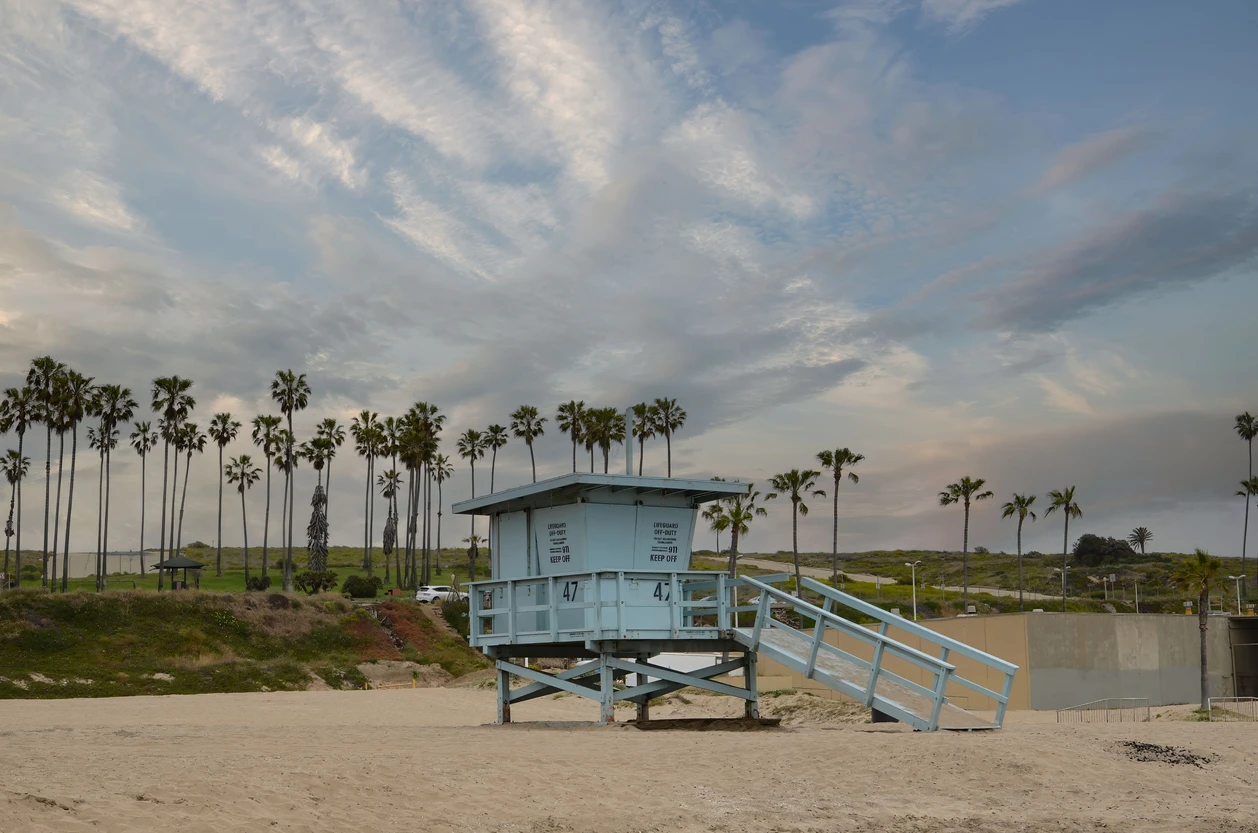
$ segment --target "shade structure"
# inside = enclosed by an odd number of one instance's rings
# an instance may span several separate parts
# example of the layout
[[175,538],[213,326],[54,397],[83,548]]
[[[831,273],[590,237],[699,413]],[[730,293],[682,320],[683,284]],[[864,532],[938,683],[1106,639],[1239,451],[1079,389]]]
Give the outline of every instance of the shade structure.
[[197,584],[199,588],[199,571],[204,568],[205,564],[193,560],[180,553],[153,566],[153,569],[170,571],[172,589],[179,589],[174,579],[174,572],[183,569],[184,573],[182,584],[183,588],[187,589],[187,570],[197,571]]

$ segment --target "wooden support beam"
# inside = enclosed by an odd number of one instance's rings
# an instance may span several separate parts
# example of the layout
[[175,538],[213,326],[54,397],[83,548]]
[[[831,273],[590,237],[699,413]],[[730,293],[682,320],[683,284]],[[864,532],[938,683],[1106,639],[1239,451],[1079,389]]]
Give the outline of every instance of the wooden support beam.
[[[652,664],[620,659],[608,656],[605,662],[611,667],[642,674],[683,685],[688,685],[726,695],[745,699],[748,695],[747,690],[722,683],[715,682],[697,674],[688,674]],[[741,666],[742,660],[732,661],[701,670],[701,672],[710,672],[712,668],[730,667],[724,670],[732,670]],[[621,699],[628,699],[623,695],[636,689],[619,692]],[[718,676],[726,671],[717,671],[710,676]]]

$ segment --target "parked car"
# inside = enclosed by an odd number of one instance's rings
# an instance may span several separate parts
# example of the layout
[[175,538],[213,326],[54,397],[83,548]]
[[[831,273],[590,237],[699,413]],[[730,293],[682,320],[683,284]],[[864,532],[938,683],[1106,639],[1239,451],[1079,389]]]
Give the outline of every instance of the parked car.
[[469,596],[465,593],[457,591],[451,586],[421,586],[416,593],[415,600],[424,603],[441,603],[447,601],[466,601]]

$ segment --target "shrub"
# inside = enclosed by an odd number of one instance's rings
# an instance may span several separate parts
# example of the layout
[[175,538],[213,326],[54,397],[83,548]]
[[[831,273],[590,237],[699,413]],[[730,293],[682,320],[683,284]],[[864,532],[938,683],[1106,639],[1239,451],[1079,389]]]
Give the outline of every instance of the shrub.
[[201,541],[197,540],[187,545],[187,548],[193,548],[208,549],[209,545]]
[[469,637],[469,602],[465,600],[447,601],[442,606],[442,614],[447,623],[465,639]]
[[37,580],[41,578],[41,569],[40,565],[28,563],[22,567],[20,575],[23,581]]
[[257,591],[259,592],[267,590],[271,584],[271,580],[270,576],[255,576],[249,578],[246,583],[246,589],[250,591]]
[[1076,541],[1073,551],[1074,560],[1082,565],[1095,566],[1100,564],[1130,560],[1137,555],[1125,540],[1088,534],[1084,534]]
[[984,546],[976,546],[973,551],[976,554],[989,554],[989,549]]
[[341,589],[344,594],[353,598],[375,598],[383,584],[379,577],[373,576],[369,578],[359,575],[350,575],[345,581]]
[[325,570],[321,571],[307,570],[294,576],[294,583],[296,587],[310,595],[336,588],[338,576],[336,572]]

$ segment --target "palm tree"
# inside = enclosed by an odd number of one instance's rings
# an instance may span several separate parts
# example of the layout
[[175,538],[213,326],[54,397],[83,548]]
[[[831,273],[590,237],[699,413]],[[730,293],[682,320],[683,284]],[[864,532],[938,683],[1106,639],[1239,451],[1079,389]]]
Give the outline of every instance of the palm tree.
[[194,452],[198,454],[203,453],[207,444],[207,437],[205,433],[200,431],[196,423],[187,423],[183,428],[181,444],[186,454],[185,477],[180,504],[178,522],[178,533],[175,550],[176,554],[180,553],[182,541],[182,524],[186,502],[187,488],[190,471],[191,460]]
[[479,552],[479,544],[481,540],[479,535],[473,533],[467,538],[463,539],[463,543],[467,543],[469,545],[467,550],[469,567],[469,582],[475,581],[476,563]]
[[[398,518],[396,512],[396,496],[401,487],[401,478],[395,469],[389,469],[378,477],[377,484],[381,490],[381,496],[386,500],[389,510],[383,534],[382,542],[386,568],[386,583],[388,580],[388,556],[396,551],[396,542]],[[398,587],[401,583],[401,575],[400,560],[398,560],[396,574]]]
[[524,440],[529,449],[532,468],[532,480],[536,483],[536,469],[533,445],[534,440],[544,435],[544,425],[547,421],[546,417],[539,416],[538,410],[535,406],[522,405],[511,414],[511,430],[515,436]]
[[604,462],[604,473],[608,473],[611,446],[615,443],[623,443],[626,438],[626,424],[624,415],[616,407],[604,407],[586,410],[583,429],[586,442],[591,448],[596,446],[602,451]]
[[107,512],[107,458],[119,440],[119,432],[102,417],[99,430],[88,429],[89,446],[97,450],[100,456],[100,468],[98,492],[98,540],[96,566],[97,591],[106,590],[107,564],[105,534],[105,527]]
[[[285,428],[279,428],[276,432],[272,463],[273,467],[283,473],[285,486],[281,502],[281,551],[286,553],[287,546],[291,544],[289,519],[290,495],[289,487],[292,482],[300,458],[296,451],[290,432]],[[281,568],[282,572],[286,569],[285,558],[282,558]],[[264,571],[267,564],[264,559]]]
[[771,477],[771,485],[774,491],[765,495],[766,500],[778,498],[779,494],[786,494],[792,502],[792,529],[793,551],[796,581],[796,596],[802,599],[802,579],[800,568],[798,545],[797,522],[800,515],[806,516],[809,510],[803,499],[810,497],[826,497],[825,491],[816,488],[816,480],[820,475],[820,471],[793,469]]
[[105,492],[104,515],[102,527],[102,564],[108,549],[109,516],[111,491],[111,467],[112,451],[117,445],[117,427],[132,419],[139,404],[132,396],[131,389],[114,384],[100,386],[97,392],[96,408],[101,417],[102,426],[111,439],[105,450]]
[[[93,379],[70,369],[66,374],[61,396],[64,418],[72,437],[71,471],[67,499],[67,514],[63,546],[61,592],[68,591],[68,576],[67,572],[74,491],[76,479],[77,457],[77,426],[94,410],[97,390],[92,384]],[[20,487],[18,504],[20,512]]]
[[418,402],[407,413],[419,432],[419,444],[417,448],[417,471],[423,503],[423,569],[424,580],[427,584],[429,577],[433,527],[432,518],[432,488],[431,467],[438,450],[439,436],[443,428],[446,417],[441,413],[438,406],[424,402]]
[[1018,570],[1019,598],[1020,610],[1024,610],[1023,591],[1023,568],[1021,538],[1022,528],[1025,520],[1029,517],[1033,523],[1038,517],[1031,508],[1036,498],[1036,495],[1022,495],[1014,493],[1011,500],[1005,503],[1002,508],[1002,517],[1006,518],[1017,515],[1018,519],[1017,538]]
[[1152,539],[1153,535],[1148,528],[1141,526],[1136,528],[1128,535],[1127,540],[1130,545],[1134,548],[1139,548],[1142,556],[1145,555],[1146,544]]
[[[57,485],[53,525],[53,539],[51,553],[51,588],[54,592],[58,589],[57,570],[57,561],[61,503],[63,479],[65,435],[69,427],[65,391],[67,374],[63,373],[56,378],[52,398],[52,413],[59,444]],[[66,565],[62,562],[63,574]]]
[[719,501],[714,501],[708,505],[701,514],[702,518],[709,523],[709,529],[716,534],[716,555],[720,555],[719,541],[721,532],[728,527],[728,518],[724,508]]
[[380,445],[380,426],[378,413],[366,409],[351,420],[350,434],[354,441],[356,453],[365,459],[367,464],[364,515],[364,544],[363,567],[369,577],[373,572],[371,544],[371,533],[373,528],[371,513],[374,506],[372,499],[372,485],[374,470],[374,461]]
[[[457,439],[457,449],[460,457],[469,461],[471,476],[470,480],[471,498],[475,499],[475,463],[477,459],[482,459],[485,453],[485,438],[481,432],[473,429],[468,429]],[[480,541],[475,531],[475,515],[470,515],[471,525],[470,535]],[[474,556],[469,556],[474,564]]]
[[[35,391],[28,386],[23,388],[11,387],[5,390],[3,399],[0,403],[0,428],[5,433],[12,431],[18,435],[18,457],[23,460],[24,435],[30,427],[38,422],[38,401]],[[16,487],[16,557],[15,586],[21,587],[21,540],[22,494],[21,483],[23,478],[19,478]]]
[[939,495],[940,505],[947,505],[962,503],[964,507],[963,550],[963,609],[968,612],[968,525],[971,502],[992,498],[994,493],[989,490],[983,491],[985,479],[965,476],[958,481],[948,485]]
[[147,454],[154,450],[159,440],[158,436],[153,430],[149,421],[135,423],[135,429],[130,436],[131,447],[140,455],[142,466],[141,507],[140,544],[139,544],[141,575],[145,575],[144,545],[146,495],[146,468]]
[[335,418],[325,418],[316,426],[316,436],[326,440],[328,444],[326,451],[326,461],[327,475],[325,495],[326,501],[324,509],[325,521],[329,512],[331,488],[330,486],[332,461],[338,450],[345,441],[346,435],[344,426],[339,424]]
[[675,399],[663,398],[657,398],[654,402],[656,424],[655,429],[656,434],[662,433],[666,439],[667,457],[667,476],[671,478],[671,437],[684,425],[687,415],[685,411],[679,407]]
[[490,494],[495,492],[495,478],[496,456],[497,450],[505,446],[509,440],[507,428],[497,424],[493,424],[488,427],[484,435],[486,448],[491,451],[491,473]]
[[[16,450],[10,449],[0,463],[7,481],[11,487],[11,496],[10,507],[5,529],[6,546],[4,568],[6,582],[9,574],[10,558],[10,540],[14,534],[14,513],[15,501],[21,480],[25,478],[29,472],[30,464],[30,458],[22,457]],[[0,585],[0,589],[5,589],[5,585]]]
[[262,576],[266,578],[268,565],[269,519],[271,500],[271,472],[273,464],[272,459],[278,450],[279,434],[282,424],[281,417],[273,415],[257,415],[251,422],[252,428],[251,437],[254,444],[260,447],[264,456],[264,466],[266,470],[266,489],[262,559]]
[[49,555],[49,527],[51,496],[51,439],[55,421],[55,405],[53,394],[57,379],[66,371],[66,366],[49,356],[45,356],[33,360],[26,378],[26,384],[35,391],[39,408],[39,420],[45,424],[47,436],[45,466],[45,502],[42,557],[43,565],[43,585],[47,586],[47,563]]
[[252,461],[249,455],[243,454],[230,460],[226,466],[225,471],[229,483],[236,486],[241,497],[243,545],[242,549],[246,584],[247,589],[250,576],[250,565],[248,553],[247,532],[247,515],[245,499],[245,492],[259,481],[262,472]]
[[441,526],[443,501],[442,494],[442,484],[453,477],[454,468],[447,455],[437,454],[432,465],[432,475],[437,485],[438,495],[437,506],[436,545],[435,549],[436,557],[435,571],[440,574],[441,534]]
[[632,424],[632,435],[637,441],[639,445],[639,468],[638,475],[642,477],[643,471],[645,441],[655,436],[656,427],[659,420],[659,409],[655,406],[642,402],[632,406],[633,419]]
[[1212,557],[1206,552],[1197,548],[1193,557],[1180,563],[1173,572],[1172,579],[1178,585],[1197,596],[1198,615],[1200,638],[1200,673],[1201,709],[1209,709],[1209,690],[1207,644],[1209,601],[1210,590],[1222,578],[1223,564],[1220,559]]
[[219,458],[218,467],[219,474],[216,558],[216,576],[222,577],[222,516],[223,476],[225,472],[223,460],[223,453],[226,445],[236,439],[239,430],[243,425],[239,422],[233,420],[231,414],[226,412],[214,414],[208,429],[209,436],[217,446]]
[[567,433],[572,443],[572,471],[576,473],[576,457],[578,445],[582,440],[582,430],[585,407],[584,401],[573,400],[559,406],[557,410],[556,422],[560,430]]
[[[735,495],[723,500],[724,508],[723,516],[713,522],[721,528],[730,532],[730,542],[728,571],[731,578],[737,577],[737,563],[740,539],[749,533],[751,523],[757,517],[765,517],[769,513],[756,503],[762,495],[752,484],[748,484],[748,492],[744,495]],[[731,587],[731,601],[736,603],[736,590]]]
[[[166,496],[168,485],[169,451],[177,426],[185,420],[195,404],[195,400],[188,392],[194,383],[190,380],[175,376],[156,378],[153,383],[151,409],[160,415],[158,430],[163,442],[163,473],[161,535],[159,547],[159,560],[164,560],[166,549]],[[162,589],[164,572],[159,570],[158,579],[158,590]]]
[[[1258,435],[1258,419],[1247,411],[1236,416],[1234,428],[1237,433],[1248,445],[1248,479],[1252,480],[1254,476],[1252,447],[1254,438]],[[1249,501],[1246,499],[1242,551],[1242,575],[1247,577],[1247,536],[1249,512]],[[1242,578],[1242,594],[1248,600],[1247,579]]]
[[1063,511],[1064,521],[1063,546],[1063,589],[1062,593],[1063,603],[1063,612],[1066,612],[1066,592],[1064,578],[1068,562],[1068,535],[1069,521],[1072,517],[1077,518],[1082,516],[1082,510],[1074,499],[1076,486],[1072,486],[1067,489],[1061,490],[1052,490],[1047,496],[1051,502],[1044,513],[1046,517],[1059,509]]
[[[277,372],[271,384],[271,396],[287,419],[288,437],[287,457],[293,458],[293,413],[307,408],[311,390],[306,380],[305,374],[296,374],[290,369]],[[287,545],[283,574],[283,588],[285,592],[292,592],[293,566],[293,531],[294,497],[295,489],[292,482],[292,473],[295,466],[289,465],[286,474],[286,489],[288,497],[288,522]]]
[[850,469],[865,459],[863,454],[856,453],[845,447],[832,450],[824,450],[816,455],[824,470],[830,470],[834,478],[832,546],[832,583],[837,589],[838,583],[838,555],[837,544],[838,522],[838,497],[844,469],[848,469],[847,475],[850,482],[859,484],[859,476]]
[[307,566],[309,570],[319,572],[325,571],[327,566],[327,547],[326,494],[323,484],[322,472],[334,453],[333,441],[328,436],[316,436],[312,440],[302,443],[298,451],[298,456],[309,461],[317,474],[317,484],[311,500],[312,514],[307,531],[308,539],[308,559]]

